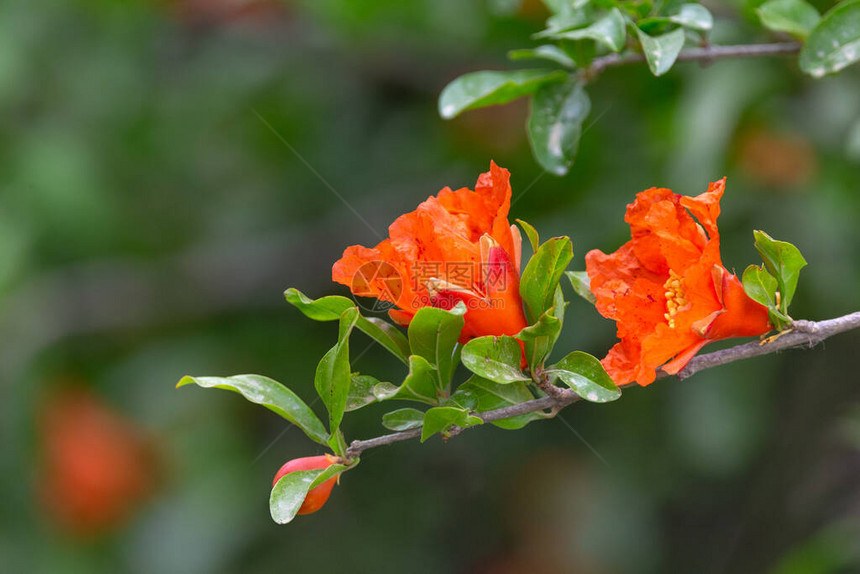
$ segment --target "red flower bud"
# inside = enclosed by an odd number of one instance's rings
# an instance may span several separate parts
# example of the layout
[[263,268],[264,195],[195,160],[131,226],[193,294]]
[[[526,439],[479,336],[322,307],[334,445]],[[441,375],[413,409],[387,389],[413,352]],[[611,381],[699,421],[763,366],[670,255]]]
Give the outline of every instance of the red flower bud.
[[[273,488],[283,476],[293,472],[320,469],[325,469],[337,462],[338,458],[328,455],[297,458],[289,461],[282,466],[274,477]],[[302,515],[314,513],[320,509],[327,501],[339,477],[335,476],[309,491],[297,514]]]

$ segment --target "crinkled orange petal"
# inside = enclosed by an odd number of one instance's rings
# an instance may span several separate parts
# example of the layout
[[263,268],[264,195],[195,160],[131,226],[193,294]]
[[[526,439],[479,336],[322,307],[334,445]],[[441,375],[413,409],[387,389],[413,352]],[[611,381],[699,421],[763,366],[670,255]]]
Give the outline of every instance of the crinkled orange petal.
[[[598,311],[603,315],[616,321],[620,343],[613,347],[603,362],[609,373],[619,385],[634,381],[644,386],[653,381],[658,367],[673,374],[681,370],[706,343],[721,338],[762,334],[770,329],[766,309],[747,297],[738,278],[726,271],[721,262],[719,234],[716,221],[720,213],[719,203],[725,187],[725,179],[711,184],[707,192],[695,197],[683,197],[661,187],[642,191],[627,209],[625,219],[631,228],[631,240],[610,255],[595,250],[586,255],[586,265]],[[667,305],[667,292],[681,307]]]
[[716,221],[721,212],[720,203],[725,187],[726,178],[725,177],[718,181],[711,183],[707,192],[695,197],[682,196],[680,200],[681,205],[690,211],[704,228],[707,232],[710,239],[714,241],[719,241],[719,234]]
[[709,341],[705,339],[701,339],[676,356],[673,360],[663,365],[661,369],[670,375],[678,374],[689,362]]
[[749,298],[744,291],[741,281],[734,275],[727,273],[723,278],[722,291],[725,311],[718,316],[711,325],[706,335],[711,341],[733,337],[756,336],[766,333],[772,329],[769,319],[767,308]]
[[632,242],[628,242],[614,253],[608,255],[598,250],[593,250],[586,255],[586,267],[590,279],[591,289],[596,297],[596,305],[599,313],[618,322],[619,336],[650,331],[655,323],[663,319],[665,302],[663,285],[665,278],[641,267],[633,251]]
[[[332,268],[333,280],[348,286],[357,294],[384,298],[389,291],[385,276],[367,279],[362,276],[363,266],[376,261],[387,262],[403,279],[402,292],[395,303],[399,310],[393,309],[388,313],[398,323],[407,324],[417,309],[432,302],[426,286],[429,279],[439,279],[456,288],[452,291],[459,293],[461,288],[474,293],[485,305],[475,302],[467,311],[465,332],[476,336],[490,334],[515,334],[525,326],[521,301],[518,290],[521,238],[519,232],[508,223],[511,196],[510,172],[491,162],[490,170],[479,177],[474,191],[464,188],[454,191],[448,188],[422,202],[414,211],[400,216],[389,228],[389,237],[374,248],[353,246],[346,249],[343,256]],[[480,242],[483,236],[489,236],[506,259],[508,278],[513,288],[493,291],[486,278],[487,270],[482,262]],[[442,306],[451,302],[450,297],[437,297],[435,304]],[[421,265],[431,263],[431,275]],[[501,305],[501,309],[487,309],[490,304]]]
[[642,266],[655,273],[666,274],[669,270],[682,268],[694,261],[699,257],[707,239],[701,232],[695,221],[680,203],[680,197],[667,189],[653,188],[638,194],[636,200],[628,208],[625,218],[631,228],[631,234],[634,251]]

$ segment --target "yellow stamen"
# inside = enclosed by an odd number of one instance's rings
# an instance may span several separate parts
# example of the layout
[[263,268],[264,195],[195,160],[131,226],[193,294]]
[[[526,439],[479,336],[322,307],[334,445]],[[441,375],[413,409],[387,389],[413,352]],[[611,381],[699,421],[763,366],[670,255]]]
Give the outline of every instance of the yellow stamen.
[[674,270],[670,270],[670,277],[664,284],[667,312],[664,316],[670,328],[675,328],[675,317],[682,308],[688,304],[682,286],[682,282],[681,278]]

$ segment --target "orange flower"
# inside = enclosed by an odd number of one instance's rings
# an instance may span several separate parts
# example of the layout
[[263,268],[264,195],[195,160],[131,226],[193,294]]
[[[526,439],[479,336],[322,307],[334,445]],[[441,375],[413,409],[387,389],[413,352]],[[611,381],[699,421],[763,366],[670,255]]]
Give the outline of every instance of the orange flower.
[[635,381],[644,386],[654,381],[658,367],[671,375],[680,371],[707,342],[733,337],[761,335],[771,330],[767,309],[747,296],[739,279],[722,266],[719,248],[719,234],[716,222],[720,212],[719,201],[724,191],[725,179],[710,185],[707,192],[696,197],[679,196],[666,189],[652,188],[638,194],[636,201],[628,206],[625,221],[630,225],[632,238],[617,251],[608,255],[596,249],[586,255],[586,265],[598,311],[604,316],[616,320],[619,341],[601,362],[618,385]]
[[388,312],[392,319],[405,327],[420,307],[431,306],[448,309],[462,301],[467,309],[461,342],[483,335],[514,335],[527,325],[519,292],[521,237],[517,228],[510,225],[507,218],[511,201],[510,172],[491,162],[490,171],[480,176],[474,190],[464,188],[453,191],[447,187],[420,204],[415,211],[401,216],[389,228],[389,237],[372,249],[357,245],[346,248],[341,259],[334,264],[332,272],[333,281],[349,286],[354,294],[374,297],[395,306]]
[[84,390],[64,390],[50,397],[41,420],[41,432],[44,461],[40,474],[42,500],[49,516],[72,534],[85,537],[98,534],[119,526],[135,509],[151,490],[155,474],[154,465],[155,459],[146,439],[132,422],[102,403],[96,395]]

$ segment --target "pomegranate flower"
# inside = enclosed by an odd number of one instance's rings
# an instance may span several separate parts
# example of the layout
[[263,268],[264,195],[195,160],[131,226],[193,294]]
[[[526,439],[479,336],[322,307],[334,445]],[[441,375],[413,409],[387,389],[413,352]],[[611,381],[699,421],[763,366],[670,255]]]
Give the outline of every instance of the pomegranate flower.
[[510,225],[507,219],[511,201],[510,172],[491,162],[490,170],[479,177],[474,190],[464,188],[454,191],[447,187],[420,204],[416,210],[401,216],[389,228],[389,237],[371,249],[358,245],[348,247],[332,269],[333,281],[349,286],[355,295],[374,297],[391,305],[389,316],[405,327],[420,308],[427,306],[449,309],[461,301],[466,305],[465,324],[460,337],[461,343],[483,335],[516,335],[527,325],[519,292],[521,237],[517,228]]
[[771,330],[767,309],[747,296],[739,279],[722,266],[717,221],[726,178],[710,185],[708,191],[696,197],[679,196],[666,189],[652,188],[638,194],[634,203],[628,205],[625,221],[630,225],[632,239],[611,255],[595,249],[586,255],[586,267],[598,311],[605,317],[616,320],[619,341],[601,362],[617,384],[622,385],[635,381],[644,386],[654,381],[658,367],[669,374],[676,374],[709,342],[734,337],[761,335]]

